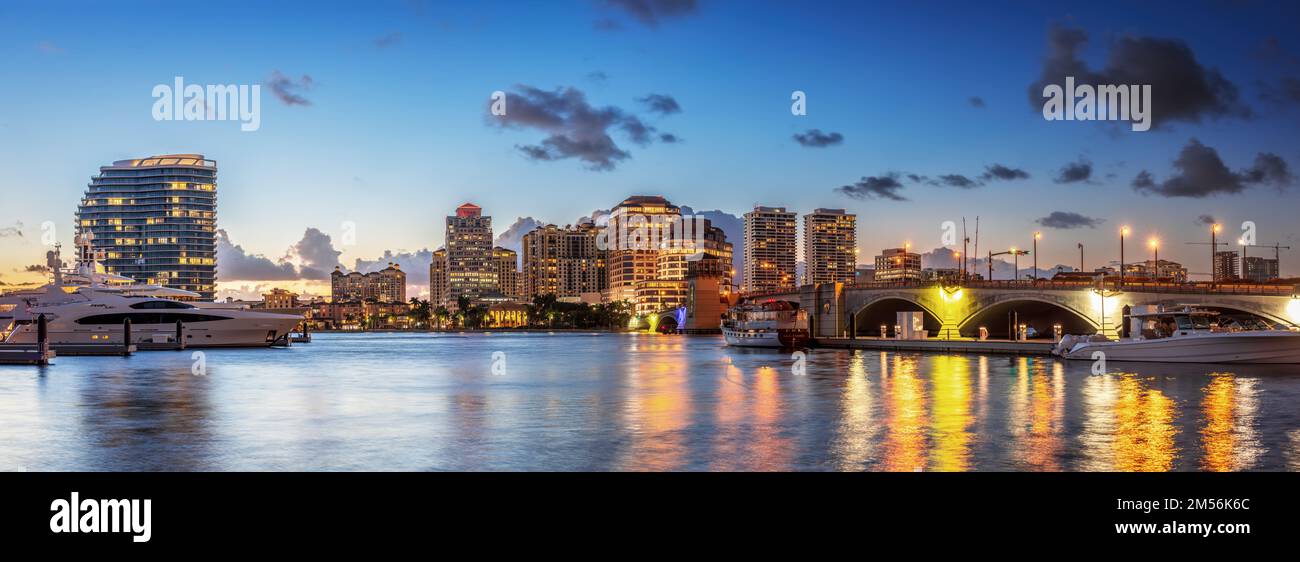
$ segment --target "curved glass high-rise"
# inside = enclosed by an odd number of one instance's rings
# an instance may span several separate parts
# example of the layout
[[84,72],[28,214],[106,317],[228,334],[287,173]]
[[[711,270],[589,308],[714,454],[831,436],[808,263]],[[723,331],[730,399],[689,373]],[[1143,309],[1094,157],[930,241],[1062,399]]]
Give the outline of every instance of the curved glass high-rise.
[[78,233],[93,233],[93,248],[103,254],[103,263],[109,272],[133,278],[140,282],[165,286],[200,293],[202,301],[215,299],[216,259],[215,251],[217,163],[199,154],[175,154],[120,161],[101,167],[99,175],[92,177],[76,214]]

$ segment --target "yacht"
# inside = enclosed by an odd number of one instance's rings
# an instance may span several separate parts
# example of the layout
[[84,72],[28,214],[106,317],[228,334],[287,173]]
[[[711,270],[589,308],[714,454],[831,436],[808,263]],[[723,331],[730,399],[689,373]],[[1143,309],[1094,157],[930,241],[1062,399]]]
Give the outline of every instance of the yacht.
[[728,345],[741,347],[792,348],[801,347],[809,340],[806,311],[800,310],[796,304],[785,301],[768,300],[762,303],[738,306],[729,310],[724,317],[721,330]]
[[131,320],[131,344],[174,343],[178,333],[183,334],[186,347],[263,347],[283,342],[304,317],[298,315],[229,308],[209,308],[173,299],[199,297],[197,293],[154,285],[138,284],[132,279],[106,273],[98,263],[88,241],[78,237],[80,250],[76,268],[64,275],[57,248],[47,254],[47,261],[54,278],[53,283],[36,290],[14,292],[0,297],[0,342],[34,344],[37,338],[37,320],[42,313],[46,317],[49,341],[52,345],[125,344],[125,320]]
[[1113,340],[1100,335],[1088,336],[1065,336],[1054,349],[1055,354],[1068,359],[1095,360],[1094,353],[1103,351],[1106,361],[1128,361],[1182,363],[1225,363],[1292,364],[1300,363],[1300,331],[1293,329],[1281,329],[1256,318],[1220,318],[1220,313],[1184,307],[1170,312],[1154,306],[1129,314],[1130,337]]

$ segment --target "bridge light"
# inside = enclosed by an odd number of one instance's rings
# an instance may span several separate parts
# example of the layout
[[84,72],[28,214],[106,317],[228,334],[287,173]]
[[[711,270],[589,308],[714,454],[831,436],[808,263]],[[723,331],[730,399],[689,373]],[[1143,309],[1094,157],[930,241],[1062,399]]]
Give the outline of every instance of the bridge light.
[[1300,324],[1300,296],[1293,296],[1287,307],[1287,312],[1290,320],[1296,324]]

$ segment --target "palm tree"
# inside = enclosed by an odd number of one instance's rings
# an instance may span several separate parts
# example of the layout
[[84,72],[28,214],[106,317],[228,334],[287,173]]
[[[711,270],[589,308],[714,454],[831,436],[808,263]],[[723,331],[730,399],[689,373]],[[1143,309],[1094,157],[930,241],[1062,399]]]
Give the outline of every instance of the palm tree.
[[414,297],[410,299],[410,314],[416,325],[415,327],[427,326],[430,320],[431,315],[430,302],[427,300],[422,300]]
[[443,305],[439,305],[433,310],[432,315],[436,320],[439,327],[443,327],[451,315],[449,310]]

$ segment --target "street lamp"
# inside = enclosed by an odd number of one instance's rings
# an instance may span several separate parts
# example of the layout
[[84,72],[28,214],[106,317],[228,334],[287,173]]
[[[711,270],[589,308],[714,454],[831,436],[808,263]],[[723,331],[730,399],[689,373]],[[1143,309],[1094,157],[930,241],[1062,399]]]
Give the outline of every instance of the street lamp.
[[1211,258],[1211,270],[1212,282],[1218,282],[1219,278],[1218,272],[1215,268],[1216,263],[1217,243],[1217,235],[1221,229],[1221,225],[1216,223],[1217,224],[1212,225]]
[[1156,268],[1156,281],[1160,281],[1160,238],[1151,238],[1151,249],[1154,261],[1153,267]]
[[1084,245],[1080,242],[1078,246],[1080,257],[1080,262],[1079,271],[1081,274],[1084,270]]
[[1014,255],[1014,261],[1013,266],[1015,270],[1013,274],[1013,280],[1018,280],[1018,256],[1029,253],[1029,252],[1016,249],[1017,248],[1011,248],[1007,251],[993,253],[995,252],[990,251],[988,261],[989,280],[991,281],[993,277],[993,258],[1002,255]]
[[1033,247],[1032,253],[1033,259],[1033,280],[1038,281],[1037,249],[1037,242],[1041,239],[1042,235],[1041,232],[1034,232]]
[[1124,281],[1125,273],[1125,265],[1124,248],[1125,236],[1129,233],[1129,229],[1126,225],[1120,228],[1120,260],[1119,279],[1119,283],[1122,287]]

